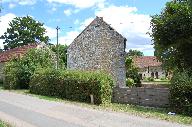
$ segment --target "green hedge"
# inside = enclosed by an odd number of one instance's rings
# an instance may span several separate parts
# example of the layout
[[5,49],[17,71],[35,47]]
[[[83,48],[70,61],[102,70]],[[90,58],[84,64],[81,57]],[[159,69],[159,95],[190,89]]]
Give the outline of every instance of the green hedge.
[[184,114],[192,116],[192,77],[190,73],[188,72],[178,72],[176,73],[175,73],[173,77],[172,77],[170,89],[170,101],[171,107],[175,112]]
[[65,70],[45,69],[38,69],[34,74],[31,79],[30,84],[30,92],[36,94],[59,97],[60,98],[64,98],[77,101],[86,102],[90,103],[90,95],[93,95],[95,104],[107,103],[111,103],[112,93],[113,81],[111,77],[103,73],[99,72],[91,72],[73,71]]

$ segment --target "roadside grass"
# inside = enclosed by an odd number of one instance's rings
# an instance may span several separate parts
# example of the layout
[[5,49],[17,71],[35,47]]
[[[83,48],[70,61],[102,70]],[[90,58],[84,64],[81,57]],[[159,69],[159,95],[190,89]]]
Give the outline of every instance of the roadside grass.
[[164,108],[160,108],[146,107],[133,105],[127,104],[121,104],[113,103],[109,104],[93,105],[86,103],[78,102],[65,99],[61,99],[53,97],[44,96],[40,95],[37,95],[29,93],[29,90],[10,90],[11,92],[15,92],[21,94],[25,94],[30,96],[37,97],[40,99],[42,99],[52,101],[61,102],[76,105],[83,107],[95,109],[100,110],[111,111],[131,114],[137,116],[139,116],[147,118],[151,118],[173,122],[184,124],[188,124],[192,125],[192,117],[177,114],[175,115],[170,115],[166,114],[171,110]]
[[0,127],[10,127],[12,126],[0,120]]
[[164,87],[169,88],[171,85],[170,81],[142,81],[142,85],[144,86],[153,87],[162,87],[160,86]]

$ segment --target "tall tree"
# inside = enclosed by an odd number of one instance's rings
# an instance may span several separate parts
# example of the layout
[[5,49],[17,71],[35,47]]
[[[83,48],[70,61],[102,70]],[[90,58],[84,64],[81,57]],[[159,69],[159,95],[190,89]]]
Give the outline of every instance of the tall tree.
[[192,7],[191,0],[174,0],[170,2],[167,2],[166,6],[162,12],[160,13],[162,14],[152,16],[151,25],[152,31],[151,36],[154,42],[155,54],[159,59],[161,59],[164,64],[167,68],[174,68],[185,69],[192,68],[192,16]]
[[144,56],[143,52],[142,52],[138,50],[134,50],[130,49],[127,54],[127,56]]
[[0,38],[0,39],[4,39],[4,43],[3,41],[4,46],[4,50],[6,50],[11,49],[16,47],[25,45],[29,43],[41,42],[48,43],[49,39],[49,37],[47,36],[45,36],[46,29],[43,27],[43,23],[41,23],[35,20],[31,17],[29,16],[25,16],[27,17],[17,17],[12,20],[9,24],[10,28],[7,28],[7,30]]

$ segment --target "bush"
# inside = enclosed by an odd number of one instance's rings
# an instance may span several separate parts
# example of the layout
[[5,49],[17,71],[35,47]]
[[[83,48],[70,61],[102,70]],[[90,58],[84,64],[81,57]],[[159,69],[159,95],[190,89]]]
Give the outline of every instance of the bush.
[[34,74],[31,79],[30,84],[30,91],[31,93],[43,95],[69,99],[72,100],[84,102],[90,102],[90,95],[93,95],[95,104],[107,103],[111,103],[112,93],[113,81],[111,77],[107,75],[100,72],[91,72],[73,71],[65,70],[45,69],[38,69]]
[[141,80],[140,82],[141,78],[138,72],[138,68],[134,66],[133,61],[131,57],[127,57],[129,58],[126,58],[125,65],[126,63],[126,78],[130,78],[134,80],[134,83],[136,83],[135,86],[141,86]]
[[152,82],[155,81],[153,77],[148,77],[147,80]]
[[167,80],[165,76],[164,76],[159,79],[163,81]]
[[31,49],[31,50],[21,58],[14,59],[6,64],[4,70],[5,77],[4,88],[7,89],[27,89],[29,86],[30,77],[32,76],[36,68],[41,67],[45,67],[43,68],[50,67],[54,67],[54,61],[52,53],[49,49]]
[[180,113],[192,116],[192,76],[189,72],[185,72],[185,71],[183,72],[178,72],[174,74],[171,80],[170,93],[170,103],[173,110],[179,113]]
[[134,80],[130,78],[127,78],[126,81],[126,86],[129,87],[133,87],[134,85]]

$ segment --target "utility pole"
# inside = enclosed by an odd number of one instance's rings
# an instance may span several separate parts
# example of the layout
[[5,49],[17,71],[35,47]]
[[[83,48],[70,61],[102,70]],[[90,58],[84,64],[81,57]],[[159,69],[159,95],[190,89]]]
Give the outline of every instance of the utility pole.
[[56,28],[57,32],[57,60],[56,69],[60,68],[59,67],[59,50],[58,37],[58,30],[61,29],[57,26]]

